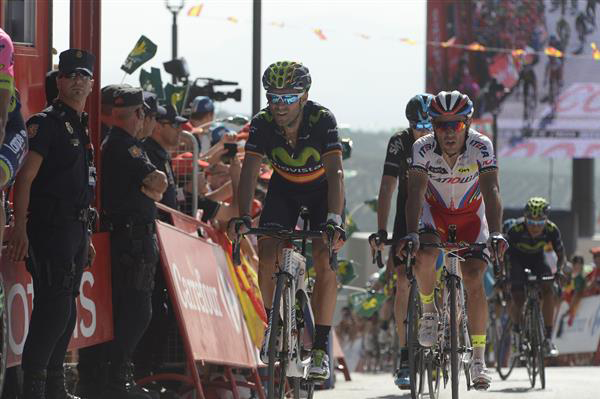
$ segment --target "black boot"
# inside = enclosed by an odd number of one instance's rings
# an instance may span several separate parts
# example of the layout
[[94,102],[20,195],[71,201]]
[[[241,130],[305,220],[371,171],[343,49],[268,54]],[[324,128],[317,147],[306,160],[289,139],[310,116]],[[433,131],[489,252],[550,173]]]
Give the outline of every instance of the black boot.
[[56,369],[48,369],[47,373],[46,388],[46,399],[80,399],[79,397],[74,395],[67,392],[65,385],[65,379],[64,368],[63,367]]
[[23,399],[46,399],[45,391],[47,374],[45,370],[40,371],[24,371],[23,388]]
[[136,384],[133,377],[133,363],[129,362],[123,362],[123,363],[111,366],[111,370],[107,387],[104,393],[103,397],[114,399],[158,399],[159,397],[158,393],[152,392],[152,393]]

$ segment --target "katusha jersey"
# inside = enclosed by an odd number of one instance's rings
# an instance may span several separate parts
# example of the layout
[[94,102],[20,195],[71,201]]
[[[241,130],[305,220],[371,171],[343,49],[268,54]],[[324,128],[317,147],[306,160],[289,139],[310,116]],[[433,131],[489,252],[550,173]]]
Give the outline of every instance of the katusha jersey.
[[450,168],[442,156],[441,150],[433,133],[417,140],[413,146],[413,158],[411,168],[424,171],[430,175],[426,194],[426,201],[433,208],[446,212],[455,213],[476,212],[483,201],[479,186],[479,175],[497,169],[497,164],[491,141],[485,136],[471,129],[467,135],[465,144],[453,168]]
[[322,161],[323,156],[335,152],[343,152],[334,115],[326,108],[313,101],[307,101],[304,107],[295,148],[291,146],[283,131],[276,124],[268,107],[260,111],[252,120],[248,140],[245,146],[246,153],[252,153],[267,157],[270,161],[274,171],[270,184],[283,184],[298,189],[300,188],[310,190],[326,182],[325,170]]

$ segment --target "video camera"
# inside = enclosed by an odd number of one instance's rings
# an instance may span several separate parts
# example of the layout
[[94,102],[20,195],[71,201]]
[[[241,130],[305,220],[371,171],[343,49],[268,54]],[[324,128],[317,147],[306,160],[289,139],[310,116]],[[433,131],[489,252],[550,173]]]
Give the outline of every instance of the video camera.
[[[238,82],[223,81],[223,80],[208,78],[196,78],[189,88],[188,98],[190,103],[196,96],[204,96],[208,97],[214,101],[224,101],[228,99],[232,99],[238,102],[241,102],[241,89],[239,88],[232,91],[216,91],[214,86],[237,86]],[[189,103],[184,105],[188,107]]]

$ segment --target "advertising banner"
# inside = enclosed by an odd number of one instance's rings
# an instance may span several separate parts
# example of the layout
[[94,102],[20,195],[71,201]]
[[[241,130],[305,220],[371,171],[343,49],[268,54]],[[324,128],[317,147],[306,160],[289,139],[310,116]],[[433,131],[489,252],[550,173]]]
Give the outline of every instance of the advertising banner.
[[230,274],[225,254],[220,246],[207,242],[161,222],[157,222],[157,231],[159,239],[162,265],[170,295],[173,300],[181,331],[194,360],[240,367],[253,368],[257,366],[256,351],[251,341]]
[[557,346],[560,354],[591,353],[596,352],[600,341],[600,296],[592,296],[583,298],[571,324],[567,322],[568,317],[562,317],[568,312],[568,304],[563,301],[559,309],[556,325],[554,331],[555,336],[554,342]]
[[600,138],[600,126],[596,122],[600,116],[600,55],[599,44],[600,16],[596,9],[596,2],[570,1],[509,0],[500,2],[480,0],[428,0],[427,90],[432,93],[456,89],[468,94],[475,104],[475,118],[488,118],[497,115],[498,153],[501,157],[592,158],[598,154],[596,143]]
[[[90,346],[111,340],[113,336],[112,303],[110,276],[110,258],[106,256],[100,256],[95,259],[93,267],[84,270],[80,290],[81,294],[77,299],[78,315],[69,350]],[[31,276],[26,270],[24,262],[14,263],[3,257],[1,262],[0,273],[4,283],[6,306],[8,310],[9,329],[8,334],[8,368],[20,364],[23,349],[27,335],[31,313],[34,294]],[[93,235],[93,240],[97,253],[110,254],[109,236],[106,232]]]

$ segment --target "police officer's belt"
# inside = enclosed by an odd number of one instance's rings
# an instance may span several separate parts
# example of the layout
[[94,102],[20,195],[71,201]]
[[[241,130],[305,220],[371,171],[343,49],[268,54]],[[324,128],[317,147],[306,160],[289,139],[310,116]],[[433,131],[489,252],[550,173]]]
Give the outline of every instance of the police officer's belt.
[[29,209],[32,214],[40,214],[48,216],[51,215],[56,218],[59,219],[79,221],[86,223],[92,223],[96,220],[97,212],[94,208],[77,206],[67,201],[54,198],[36,198],[32,197],[30,200]]
[[129,222],[122,223],[112,222],[108,222],[106,226],[107,230],[113,232],[127,232],[133,235],[147,235],[155,233],[156,230],[155,223],[140,224],[136,224]]

